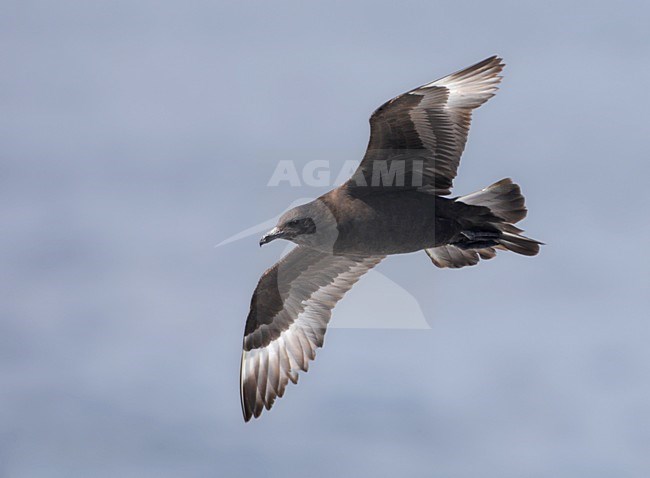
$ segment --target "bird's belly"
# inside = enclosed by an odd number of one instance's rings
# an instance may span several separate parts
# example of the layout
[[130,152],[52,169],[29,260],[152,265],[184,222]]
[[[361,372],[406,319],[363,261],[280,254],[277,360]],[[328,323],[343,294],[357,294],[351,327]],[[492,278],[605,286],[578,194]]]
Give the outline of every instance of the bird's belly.
[[335,243],[335,252],[344,253],[388,255],[413,252],[447,243],[455,231],[452,224],[446,219],[437,217],[433,214],[411,214],[407,215],[377,216],[371,222],[365,221],[354,222],[339,230],[339,235]]

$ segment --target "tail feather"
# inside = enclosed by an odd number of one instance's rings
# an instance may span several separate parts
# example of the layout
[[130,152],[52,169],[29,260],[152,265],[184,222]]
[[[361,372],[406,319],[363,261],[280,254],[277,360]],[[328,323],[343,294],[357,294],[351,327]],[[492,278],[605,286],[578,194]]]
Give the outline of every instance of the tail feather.
[[508,250],[522,255],[533,256],[538,253],[543,243],[522,235],[523,230],[513,225],[527,216],[527,211],[524,198],[518,185],[506,178],[474,193],[456,198],[456,201],[469,205],[488,208],[491,214],[487,214],[492,220],[481,219],[482,224],[476,224],[475,226],[488,228],[488,231],[499,231],[495,237],[495,232],[489,232],[490,238],[486,239],[481,236],[481,232],[469,231],[464,234],[463,242],[441,246],[425,250],[433,262],[438,267],[458,268],[477,264],[480,259],[492,259],[495,255],[495,249]]
[[498,241],[500,246],[502,246],[506,249],[519,254],[529,256],[533,256],[539,254],[540,247],[543,243],[519,234],[503,233],[501,238]]
[[457,198],[458,201],[471,205],[488,207],[493,214],[507,222],[513,224],[518,222],[526,217],[527,211],[524,198],[518,185],[512,182],[511,178],[505,178],[481,190],[468,195]]

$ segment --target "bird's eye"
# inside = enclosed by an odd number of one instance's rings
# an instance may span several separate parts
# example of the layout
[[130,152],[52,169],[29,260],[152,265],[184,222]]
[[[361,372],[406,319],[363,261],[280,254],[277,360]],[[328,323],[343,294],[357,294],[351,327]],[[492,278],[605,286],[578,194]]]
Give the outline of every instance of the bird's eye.
[[287,224],[290,226],[295,226],[299,224],[299,220],[294,219],[294,220],[289,221]]

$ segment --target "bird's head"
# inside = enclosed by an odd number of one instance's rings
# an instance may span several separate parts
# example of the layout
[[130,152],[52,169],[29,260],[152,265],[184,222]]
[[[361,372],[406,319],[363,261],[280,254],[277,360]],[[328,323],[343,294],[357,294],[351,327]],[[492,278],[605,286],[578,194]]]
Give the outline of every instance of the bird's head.
[[263,236],[259,242],[260,246],[279,238],[292,241],[297,244],[330,250],[338,234],[335,220],[329,209],[322,201],[316,200],[309,203],[293,208],[281,216],[276,226]]
[[304,238],[300,236],[316,234],[316,223],[312,215],[308,204],[291,209],[281,216],[276,226],[263,236],[259,241],[260,246],[279,238],[286,239],[300,244]]

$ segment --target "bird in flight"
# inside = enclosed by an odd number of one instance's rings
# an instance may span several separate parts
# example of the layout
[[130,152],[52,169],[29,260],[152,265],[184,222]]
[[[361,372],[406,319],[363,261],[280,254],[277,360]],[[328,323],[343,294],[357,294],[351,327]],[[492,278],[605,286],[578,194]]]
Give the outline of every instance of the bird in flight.
[[523,231],[514,225],[527,215],[520,188],[509,179],[503,179],[477,192],[453,198],[448,198],[466,142],[472,112],[495,94],[504,64],[500,58],[493,56],[467,68],[402,94],[380,106],[370,117],[370,139],[364,158],[349,181],[313,201],[290,210],[281,216],[276,226],[261,238],[260,245],[282,238],[298,245],[262,275],[253,295],[245,327],[240,375],[241,404],[245,421],[260,415],[264,409],[270,409],[277,397],[282,397],[289,380],[296,384],[300,370],[306,372],[317,348],[322,346],[332,309],[361,276],[389,255],[425,251],[435,266],[442,268],[461,268],[495,257],[497,249],[529,256],[537,255],[541,243],[522,235]]

